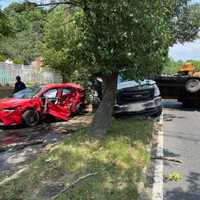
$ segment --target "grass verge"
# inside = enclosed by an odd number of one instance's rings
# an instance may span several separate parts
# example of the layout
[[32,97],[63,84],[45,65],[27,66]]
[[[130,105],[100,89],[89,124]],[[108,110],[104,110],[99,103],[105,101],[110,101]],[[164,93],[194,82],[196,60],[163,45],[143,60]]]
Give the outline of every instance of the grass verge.
[[[53,195],[59,194],[55,200],[122,200],[137,199],[138,195],[137,188],[137,183],[141,181],[142,170],[147,164],[149,160],[149,155],[147,151],[147,147],[152,137],[153,122],[150,120],[142,120],[130,118],[125,120],[114,120],[113,125],[105,139],[100,140],[89,134],[85,128],[68,137],[64,143],[48,153],[40,155],[38,159],[32,164],[28,171],[24,172],[20,177],[0,187],[0,200],[42,200],[51,199]],[[58,193],[65,188],[73,185],[66,192]],[[79,178],[92,173],[92,175],[82,179]],[[74,186],[73,183],[80,179]]]

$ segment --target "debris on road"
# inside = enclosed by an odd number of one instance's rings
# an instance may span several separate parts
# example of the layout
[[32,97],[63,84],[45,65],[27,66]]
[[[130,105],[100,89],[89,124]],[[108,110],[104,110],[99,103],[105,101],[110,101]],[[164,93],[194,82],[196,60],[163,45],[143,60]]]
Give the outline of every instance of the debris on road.
[[80,177],[76,180],[70,185],[62,190],[57,194],[51,198],[53,200],[60,196],[61,194],[66,192],[69,191],[69,190],[80,182],[86,179],[87,178],[98,174],[98,172],[93,172],[95,173],[90,173],[81,177]]
[[166,179],[164,180],[171,181],[177,181],[175,182],[182,180],[183,176],[182,178],[182,175],[177,172],[173,172],[167,176],[163,177]]
[[166,157],[162,156],[164,157],[158,156],[154,156],[156,157],[151,157],[151,159],[155,160],[159,159],[157,160],[164,160],[174,162],[183,164],[182,163],[184,162],[181,160],[179,160],[172,157]]
[[9,151],[12,150],[12,151],[15,150],[21,150],[27,147],[28,146],[36,145],[41,144],[45,143],[44,142],[43,140],[39,139],[35,140],[27,141],[23,142],[15,143],[7,145],[0,147],[0,152],[6,151],[9,150]]
[[89,113],[84,115],[75,117],[68,121],[50,123],[46,124],[44,123],[32,128],[20,127],[16,127],[4,129],[0,129],[0,172],[5,175],[1,179],[0,177],[0,182],[3,181],[12,176],[19,171],[29,164],[38,157],[39,154],[51,151],[56,148],[59,144],[63,143],[64,139],[70,135],[75,131],[81,128],[86,127],[91,123],[93,115]]

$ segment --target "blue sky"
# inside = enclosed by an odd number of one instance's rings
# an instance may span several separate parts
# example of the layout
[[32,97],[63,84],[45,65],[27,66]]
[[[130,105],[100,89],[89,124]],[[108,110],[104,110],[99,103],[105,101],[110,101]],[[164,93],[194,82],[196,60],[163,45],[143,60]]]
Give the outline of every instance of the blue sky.
[[4,8],[10,4],[11,3],[16,1],[14,0],[0,0],[0,4],[1,8]]
[[[169,53],[169,57],[170,57],[175,60],[184,60],[184,61],[192,59],[195,60],[200,60],[200,39],[192,42],[188,42],[183,44],[176,44],[172,47],[170,48]],[[24,1],[22,0],[0,0],[0,7],[3,8],[4,8],[10,4],[10,3],[15,2]],[[200,3],[200,0],[192,0],[192,3]]]
[[171,49],[170,47],[169,53],[169,57],[170,57],[177,61],[178,60],[184,60],[182,61],[191,60],[200,60],[200,40],[196,40],[196,41],[184,43],[185,44],[175,44]]

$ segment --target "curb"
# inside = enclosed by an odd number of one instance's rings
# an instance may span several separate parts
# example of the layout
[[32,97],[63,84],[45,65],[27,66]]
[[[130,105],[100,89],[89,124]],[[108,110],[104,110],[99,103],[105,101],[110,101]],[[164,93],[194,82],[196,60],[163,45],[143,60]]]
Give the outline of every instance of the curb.
[[[152,160],[148,161],[150,162],[149,165],[144,168],[142,172],[142,180],[144,181],[139,182],[137,186],[138,191],[139,195],[138,200],[152,200],[153,198],[153,184],[155,183],[150,183],[149,176],[152,178],[154,177],[155,170],[153,164],[154,164]],[[154,122],[153,135],[151,143],[148,145],[148,149],[147,150],[150,156],[151,156],[154,148],[158,149],[157,148],[157,141],[158,135],[162,128],[161,119],[163,116],[164,115],[160,116],[159,120]],[[152,170],[153,167],[153,172]]]

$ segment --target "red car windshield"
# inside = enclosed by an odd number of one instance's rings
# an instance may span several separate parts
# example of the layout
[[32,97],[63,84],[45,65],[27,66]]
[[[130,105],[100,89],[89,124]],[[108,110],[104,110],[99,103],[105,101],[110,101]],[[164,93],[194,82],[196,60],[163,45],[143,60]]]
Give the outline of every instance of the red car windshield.
[[27,88],[13,94],[12,97],[12,98],[23,99],[30,99],[34,97],[42,88],[41,86],[32,86],[34,87]]

